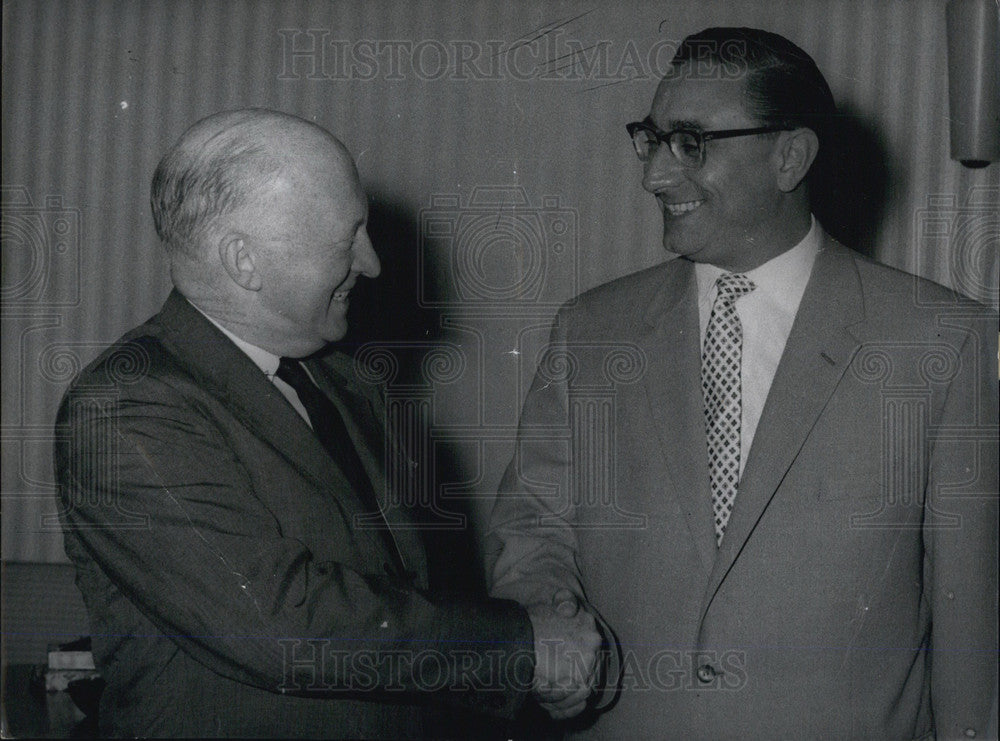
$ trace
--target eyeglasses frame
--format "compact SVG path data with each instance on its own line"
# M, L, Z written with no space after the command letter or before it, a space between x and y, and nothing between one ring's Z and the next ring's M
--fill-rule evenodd
M704 165L706 154L705 142L715 140L792 130L795 128L787 125L776 125L750 128L706 131L682 127L666 132L659 129L648 117L641 121L626 124L626 129L635 148L635 132L641 129L653 134L659 144L666 144L672 155L681 165L690 169L697 169ZM699 142L699 161L697 165L689 165L680 160L669 143L669 138L676 133L685 133L693 136ZM636 149L637 156L640 154Z

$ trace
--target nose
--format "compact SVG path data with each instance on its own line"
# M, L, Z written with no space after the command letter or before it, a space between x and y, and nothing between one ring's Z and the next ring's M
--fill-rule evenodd
M362 229L355 242L353 249L353 257L352 270L369 278L375 278L381 273L381 267L379 259L366 229Z
M686 176L686 168L676 158L666 144L661 144L656 150L652 156L644 165L642 185L644 189L651 193L657 192L663 189L678 185Z

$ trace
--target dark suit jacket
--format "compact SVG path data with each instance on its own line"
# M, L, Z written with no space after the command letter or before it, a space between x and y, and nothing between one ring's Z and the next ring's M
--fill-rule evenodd
M65 397L58 415L56 461L66 545L91 617L96 662L107 683L100 712L104 732L112 735L401 737L420 734L418 701L432 694L442 700L501 714L512 714L529 687L533 669L531 625L520 606L499 600L476 604L442 601L426 593L425 556L416 530L407 529L402 507L390 507L391 538L354 520L364 507L309 427L251 361L176 292L157 315L107 350L79 376ZM398 459L398 451L386 450L380 394L355 379L350 358L335 353L309 364L315 378L340 407L377 493L385 490L384 462ZM395 546L409 575L401 573Z
M505 474L491 524L492 594L525 601L544 599L563 584L579 590L617 633L621 648L620 699L583 734L603 738L911 738L932 732L947 738L987 729L997 676L997 316L949 291L865 259L828 239L816 262L758 426L722 545L715 548L700 377L700 339L693 264L681 258L597 288L561 312L523 408L517 455Z

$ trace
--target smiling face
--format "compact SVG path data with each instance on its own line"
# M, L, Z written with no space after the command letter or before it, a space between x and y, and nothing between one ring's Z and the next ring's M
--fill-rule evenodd
M258 293L257 323L271 347L280 348L280 354L302 356L317 351L327 343L341 339L346 334L349 294L359 276L377 277L381 266L366 231L367 203L351 159L336 147L329 147L287 163L267 194L256 206L257 212L246 229L261 284Z
M788 242L784 195L778 186L777 171L779 167L778 134L707 141L703 166L695 169L682 166L664 145L659 147L655 155L644 164L643 187L658 198L664 221L663 247L697 262L707 262L735 272L747 271L794 245ZM649 117L663 132L682 127L703 131L750 128L762 125L745 111L742 82L687 74L684 64L659 84Z

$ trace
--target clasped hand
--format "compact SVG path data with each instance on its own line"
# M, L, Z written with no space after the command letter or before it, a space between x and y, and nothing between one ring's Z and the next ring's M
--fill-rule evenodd
M593 616L585 610L580 609L579 601L571 591L562 588L554 596L551 603L538 603L527 607L533 628L536 657L533 691L540 705L555 719L571 718L583 711L596 683L598 664L598 654L602 641Z

